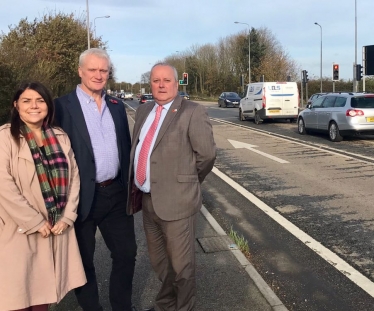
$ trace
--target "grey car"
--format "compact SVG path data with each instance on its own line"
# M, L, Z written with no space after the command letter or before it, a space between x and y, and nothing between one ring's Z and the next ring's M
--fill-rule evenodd
M374 134L374 93L331 93L319 97L298 114L298 132L302 135L312 131L328 133L330 140L334 142L341 141L344 136L362 134Z

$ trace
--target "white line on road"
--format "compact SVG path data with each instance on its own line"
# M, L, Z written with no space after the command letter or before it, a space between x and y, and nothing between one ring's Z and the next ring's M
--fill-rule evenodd
M302 140L295 138L279 134L275 134L271 132L259 129L255 129L242 125L220 119L210 118L212 121L223 124L229 125L253 132L274 138L275 138L296 144L306 147L309 147L316 150L322 150L329 153L342 157L370 164L374 164L371 162L367 162L370 161L374 161L374 157L370 157L359 154L361 159L358 159L356 154L346 151L344 151L344 154L338 153L342 151L323 144L318 145L318 144L310 142L306 143ZM368 159L366 161L362 159Z
M284 164L289 162L280 158L273 156L264 152L258 150L253 148L255 148L259 146L252 145L245 143L233 140L228 139L228 140L236 149L240 148L244 148L256 153L257 153L265 157L273 160L280 163Z
M281 215L233 180L218 169L215 166L212 171L215 174L225 182L231 186L279 224L301 241L312 250L330 264L365 291L371 296L374 297L374 283L339 257L334 253L325 247L323 245L301 230Z

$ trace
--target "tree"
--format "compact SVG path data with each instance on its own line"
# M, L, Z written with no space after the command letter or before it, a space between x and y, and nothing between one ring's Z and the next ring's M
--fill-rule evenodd
M181 64L185 63L186 70L189 74L189 82L188 89L196 94L206 95L210 97L217 96L223 91L239 91L240 87L239 83L241 74L244 74L248 83L248 32L242 31L241 33L222 38L215 44L194 45L185 52L181 52L176 55L166 57L164 61L174 66L179 70ZM287 54L271 32L266 28L252 28L250 32L251 82L260 81L261 75L265 76L266 81L286 81L288 75L294 80L298 80L298 74L299 70L297 65Z
M31 22L26 18L21 20L17 26L9 26L9 31L6 35L3 31L0 37L0 82L2 86L2 90L0 93L0 116L4 116L9 108L9 104L13 91L20 82L26 80L38 80L47 86L55 97L66 93L75 87L80 81L77 71L78 65L78 60L80 53L87 49L87 31L84 18L77 18L72 14L57 13L55 14L49 13L38 19L36 19ZM91 47L96 47L105 48L105 44L100 38L94 38L91 32Z

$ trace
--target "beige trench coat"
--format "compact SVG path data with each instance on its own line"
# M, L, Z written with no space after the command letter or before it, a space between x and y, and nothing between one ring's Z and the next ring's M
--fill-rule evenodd
M69 168L69 186L68 201L62 218L69 226L62 235L55 236L51 234L49 238L43 238L37 230L41 227L47 218L47 213L30 150L24 138L20 138L20 147L17 146L10 133L10 124L0 127L0 311L5 311L25 308L31 305L47 304L58 302L72 289L84 285L86 281L73 225L77 217L76 209L78 205L80 184L78 170L68 137L63 131L56 129L54 131L68 160Z

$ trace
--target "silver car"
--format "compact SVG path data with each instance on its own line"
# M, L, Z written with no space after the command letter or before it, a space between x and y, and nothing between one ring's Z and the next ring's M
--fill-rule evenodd
M344 136L359 134L374 134L374 93L330 93L318 98L310 104L302 111L298 114L298 132L302 135L312 131L327 132L331 141L336 142L341 141Z

